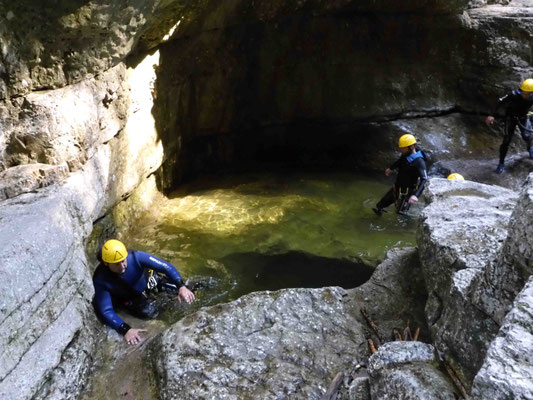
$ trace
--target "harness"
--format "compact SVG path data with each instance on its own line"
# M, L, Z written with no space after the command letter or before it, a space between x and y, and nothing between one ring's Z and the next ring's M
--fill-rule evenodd
M416 192L420 184L420 178L418 178L417 182L412 188L413 190L411 191L409 187L402 188L394 186L393 192L395 196L395 204L396 210L398 214L406 214L408 211L411 205L408 201L410 196L411 192ZM415 153L406 157L409 164L413 163L417 158L421 158L425 159L424 153L420 150Z
M172 283L170 283L165 275L161 273L157 273L152 269L150 268L145 270L145 275L147 283L146 288L143 292L144 295L147 296L163 291L177 293L178 289L176 285Z
M395 204L396 210L398 214L404 214L409 210L410 206L408 200L410 196L408 196L409 192L409 188L400 188L394 190L395 196ZM415 191L417 187L418 189L418 183L415 188Z

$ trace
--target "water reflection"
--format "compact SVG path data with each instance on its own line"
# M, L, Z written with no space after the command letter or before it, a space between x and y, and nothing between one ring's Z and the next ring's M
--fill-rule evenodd
M378 219L370 209L387 189L388 184L363 177L346 174L310 175L287 174L283 176L255 175L241 176L198 183L184 187L156 206L135 225L139 228L123 237L128 246L152 253L173 262L185 277L206 278L213 279L215 286L201 288L200 303L210 304L234 299L245 293L258 290L274 290L284 287L314 287L332 285L355 287L371 276L366 265L376 265L389 248L414 245L415 218L398 217L392 210Z

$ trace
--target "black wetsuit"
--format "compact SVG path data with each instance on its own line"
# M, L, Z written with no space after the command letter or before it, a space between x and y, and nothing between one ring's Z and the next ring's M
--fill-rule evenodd
M420 150L413 154L403 155L394 163L388 168L392 170L398 169L398 174L394 185L383 197L377 204L377 209L381 210L396 202L398 212L404 211L406 207L408 199L413 195L419 197L424 189L427 178L427 172L425 158L425 154Z
M521 90L513 90L513 91L498 99L498 101L492 115L495 115L499 107L506 105L505 118L504 138L499 151L500 158L499 163L503 164L509 147L513 137L516 126L518 125L523 140L525 141L527 150L529 151L531 147L531 120L527 116L528 111L533 105L533 98L525 99L521 96Z

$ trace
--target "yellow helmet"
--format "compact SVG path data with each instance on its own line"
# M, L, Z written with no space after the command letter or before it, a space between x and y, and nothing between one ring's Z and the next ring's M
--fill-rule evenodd
M118 240L112 239L105 242L102 248L102 260L107 263L117 263L125 259L128 253L124 244Z
M465 180L463 176L461 174L455 173L451 173L447 178L447 179L456 180Z
M416 143L416 141L415 137L411 134L405 134L401 136L398 143L398 147L402 148L403 147L407 147L412 145Z
M520 87L520 89L524 92L533 92L533 79L529 78L531 79L528 79L524 80Z

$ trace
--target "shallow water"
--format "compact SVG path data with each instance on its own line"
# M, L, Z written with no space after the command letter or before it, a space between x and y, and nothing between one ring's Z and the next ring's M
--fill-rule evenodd
M196 287L198 300L193 308L232 300L250 292L261 290L275 290L287 287L319 287L333 285L349 288L359 286L369 278L373 269L390 248L415 245L416 218L395 215L392 205L389 212L378 218L370 209L388 189L390 183L352 174L315 174L287 173L282 175L251 174L199 181L182 188L152 207L152 211L140 219L135 230L122 237L128 247L145 251L165 259L174 264L185 279L192 278L189 284ZM175 320L184 314L184 307L172 307L171 315L163 315L164 320Z

